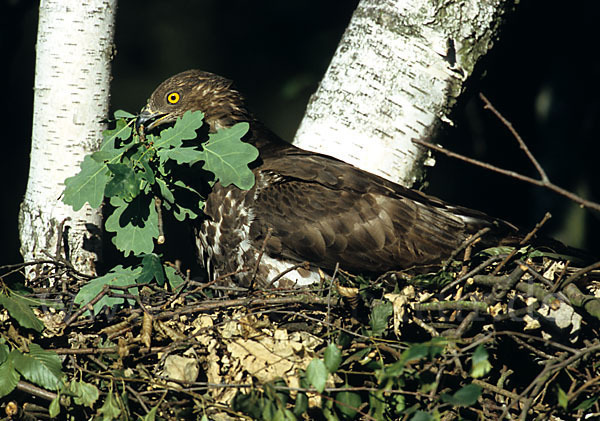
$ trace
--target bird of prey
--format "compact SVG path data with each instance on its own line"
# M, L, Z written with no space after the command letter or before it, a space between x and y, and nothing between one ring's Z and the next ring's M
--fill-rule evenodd
M255 176L255 185L249 190L241 190L233 185L225 187L217 182L208 196L204 211L205 217L197 229L196 242L209 275L213 279L234 272L234 282L247 286L253 277L266 285L282 272L304 261L311 263L310 270L298 267L279 279L279 286L306 285L320 280L317 268L332 271L336 266L353 273L380 273L440 263L472 235L487 226L491 230L482 244L497 245L500 240L516 236L517 229L508 223L474 210L448 204L439 199L399 185L330 156L303 150L284 141L262 124L246 107L243 96L234 88L230 80L205 71L189 70L170 77L158 86L139 115L136 124L147 132L163 124L172 123L187 111L201 110L210 133L240 122L249 122L250 128L243 140L259 149L259 157L250 166ZM260 256L257 272L253 271Z

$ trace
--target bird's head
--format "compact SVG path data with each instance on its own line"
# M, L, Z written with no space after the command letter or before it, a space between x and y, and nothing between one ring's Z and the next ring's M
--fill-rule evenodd
M204 120L209 126L209 132L215 132L221 128L230 126L241 121L248 121L252 119L251 115L246 109L243 98L239 92L233 88L230 80L211 73L198 70L189 70L173 76L161 83L152 94L136 120L136 128L144 127L144 131L148 132L160 125L173 122L187 111L202 111L205 115Z

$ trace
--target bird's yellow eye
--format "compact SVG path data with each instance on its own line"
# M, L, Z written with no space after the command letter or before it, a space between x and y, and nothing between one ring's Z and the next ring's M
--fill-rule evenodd
M179 102L180 98L180 94L176 92L172 92L167 95L167 102L170 104L175 104Z

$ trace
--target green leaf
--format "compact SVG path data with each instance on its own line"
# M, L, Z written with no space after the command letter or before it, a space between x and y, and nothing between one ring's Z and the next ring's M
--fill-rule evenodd
M154 248L154 239L158 237L159 233L158 228L158 216L153 199L149 196L144 195L140 195L128 203L119 197L112 197L110 202L115 208L114 212L108 217L105 223L105 230L117 233L111 242L127 257L132 251L135 254L151 253Z
M295 404L293 411L294 414L299 417L300 416L305 413L308 409L308 398L306 394L307 393L299 392L296 397Z
M488 360L488 353L483 345L479 345L476 349L472 357L472 362L471 373L470 373L472 377L477 378L481 377L488 373L492 368L491 364Z
M459 389L455 394L451 395L444 393L441 396L442 401L449 403L456 406L469 406L474 404L477 400L481 394L482 390L480 386L474 384L470 384Z
M158 411L158 406L155 407L154 407L142 418L140 418L144 421L155 421L156 417L157 409Z
M359 394L354 392L346 391L341 391L336 394L336 405L342 414L349 418L353 418L356 416L358 408L362 405L362 400Z
M173 267L168 265L164 265L164 270L170 286L173 291L175 291L185 282L183 278L178 274L176 269Z
M103 143L101 149L102 150L107 143L112 142L118 139L124 140L129 138L131 136L132 130L128 122L124 118L119 118L116 122L115 128L103 131Z
M81 170L78 174L65 180L65 189L62 200L66 204L72 206L75 211L80 210L87 201L93 209L99 207L102 202L105 187L110 178L108 170L105 164L97 162L89 155L84 158L80 166Z
M116 110L114 113L114 117L117 119L129 119L137 117L135 115L123 110Z
M200 161L204 159L204 153L200 151L193 147L178 147L180 148L168 149L159 150L158 155L163 162L169 159L175 160L179 164L187 164L194 163Z
M51 419L55 419L60 413L61 409L60 406L60 402L61 396L59 393L51 402L48 409Z
M96 402L99 397L99 391L97 387L91 384L83 382L74 381L69 385L69 390L74 396L74 402L79 405L83 405L92 408L94 403Z
M324 355L324 362L327 369L330 373L334 373L338 368L342 360L341 353L339 349L334 343L330 343L325 350Z
M20 378L20 374L16 371L12 355L9 355L7 359L0 366L0 398L6 396L12 392L16 386Z
M142 268L140 267L134 269L128 268L118 265L105 275L90 281L80 289L74 300L74 304L85 305L97 296L103 290L104 285L125 286L135 284L137 279L140 275ZM120 297L111 297L107 294L94 304L94 313L98 314L103 307L107 306L111 308L117 305L124 303L124 299ZM128 290L129 293L137 295L139 291L134 286ZM89 314L88 310L85 314ZM132 300L129 301L133 304Z
M159 257L155 253L143 255L142 262L142 270L137 281L139 283L148 283L156 279L157 283L161 286L165 283L165 275L163 270L163 266Z
M209 140L203 146L203 157L201 158L205 163L203 168L215 174L223 186L227 186L233 184L242 189L250 189L254 184L254 175L247 165L253 162L258 156L258 150L253 146L240 140L247 132L249 128L249 123L243 122L209 135Z
M2 342L0 344L0 364L4 363L8 358L10 353L10 349L9 348L4 342L4 340L2 340Z
M65 180L65 190L63 194L63 202L73 207L76 211L82 208L87 201L92 208L98 208L102 202L105 187L110 179L107 163L116 163L125 150L124 148L116 149L115 144L116 139L127 139L131 134L131 129L123 119L117 121L115 129L103 131L104 140L100 150L91 155L85 156L80 165L81 170L77 175L70 177Z
M55 352L45 350L35 343L29 344L29 354L24 354L17 350L11 351L11 356L14 360L15 368L20 372L23 377L36 384L50 390L58 390L61 381L64 375L61 369L61 360Z
M319 359L313 359L309 364L306 370L306 378L315 389L320 393L322 393L325 387L326 381L328 376L328 372L324 362Z
M568 407L568 397L566 393L561 387L557 385L557 396L558 402L561 407L566 410Z
M153 139L153 143L159 154L160 155L160 149L177 148L181 146L183 140L195 139L197 135L195 131L203 125L204 114L200 111L187 111L181 118L177 120L174 126L161 131L160 136Z
M428 414L427 412L421 411L417 411L410 420L411 421L436 421L436 418L432 415Z
M130 200L137 196L140 192L141 188L141 183L140 176L128 165L121 163L114 164L107 164L107 166L113 175L111 179L105 186L104 195L107 197L118 196L123 199Z
M7 309L11 317L13 317L19 324L25 328L31 328L38 332L42 332L44 325L35 315L28 302L18 295L13 294L9 295L0 294L0 305Z
M157 177L156 181L159 187L161 196L168 202L170 203L174 203L175 199L173 193L168 187L166 183L163 179Z
M386 330L389 317L393 314L393 304L388 301L382 303L375 306L372 310L370 316L370 324L373 337L374 336L379 336Z
M574 409L576 411L580 410L584 410L584 411L588 409L592 406L600 399L600 395L596 396L594 396L583 401L577 405Z
M118 402L112 391L108 393L103 405L98 411L99 413L103 415L102 419L107 421L115 419L121 414L121 410L119 406Z

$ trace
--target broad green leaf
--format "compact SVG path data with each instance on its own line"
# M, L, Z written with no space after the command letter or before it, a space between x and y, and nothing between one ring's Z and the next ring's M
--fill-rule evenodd
M209 140L203 146L203 155L201 159L205 162L203 168L215 174L223 186L227 186L234 183L238 188L246 190L251 188L254 184L254 176L248 165L258 157L258 150L253 146L240 140L247 132L249 128L249 123L243 122L209 135Z
M295 404L293 412L296 416L300 416L307 411L308 407L308 398L306 394L307 393L299 392L298 393L296 397Z
M13 317L22 327L33 329L38 332L42 332L44 325L34 314L28 302L18 295L11 294L10 296L2 294L0 294L0 305L7 309L11 317Z
M7 359L9 355L10 351L9 347L5 344L3 338L1 343L0 341L0 364L4 363Z
M179 287L185 282L183 278L178 274L177 273L176 269L171 266L167 265L164 265L164 271L169 282L170 287L175 291Z
M334 343L330 343L325 350L324 355L324 362L327 369L330 373L334 373L338 368L342 360L341 353L339 349Z
M320 393L322 393L325 387L326 381L328 376L328 372L324 362L319 359L313 359L309 364L306 370L306 377L312 386Z
M442 401L449 403L456 406L469 406L474 404L477 400L481 394L482 390L480 386L474 384L470 384L459 389L455 394L451 395L444 393L441 396Z
M103 142L102 146L109 142L113 142L117 139L125 140L131 136L132 130L130 124L123 118L118 118L114 129L108 129L103 132Z
M24 377L33 383L50 390L57 390L64 375L61 369L61 360L55 352L45 350L35 343L29 344L29 354L24 354L17 350L11 351L11 356L14 361L15 367L21 374Z
M354 392L348 391L341 391L336 394L336 405L340 412L344 415L349 418L354 418L357 413L358 408L362 405L362 400L359 394Z
M137 117L135 115L123 110L116 110L114 113L114 117L117 119L129 119Z
M126 286L135 284L142 270L141 266L134 269L128 268L118 265L105 275L90 281L80 289L74 300L75 304L84 305L88 303L98 295L103 290L104 285L115 286ZM105 306L111 307L124 303L124 299L120 297L111 297L107 294L94 304L94 313L97 314ZM138 295L138 289L134 287L127 290L132 294ZM85 314L89 314L88 310Z
M174 126L161 131L160 136L152 139L154 147L159 151L164 148L177 148L181 146L183 140L195 139L197 135L195 131L203 125L203 120L204 116L202 112L198 111L187 111L181 118L176 121Z
M139 283L147 283L151 282L156 278L157 283L162 286L165 281L165 275L163 270L163 266L160 259L158 255L151 253L143 256L142 261L142 270L137 281Z
M7 359L0 366L0 398L4 397L12 392L16 386L20 378L20 374L16 371L12 355L9 355Z
M72 206L75 211L80 210L87 201L93 209L99 207L102 202L105 187L110 178L108 170L105 164L97 162L88 155L84 159L80 165L81 171L76 175L65 180L65 189L62 200L66 204Z
M61 396L59 393L51 402L48 409L51 419L55 419L59 415L61 410L60 406L60 402Z
M168 159L175 160L179 164L188 164L197 162L203 159L204 153L200 151L193 147L178 147L180 148L167 149L163 149L158 151L158 155L162 162L166 161Z
M369 318L370 320L371 334L374 336L379 336L386 330L388 322L389 317L393 314L393 305L391 302L387 301L382 303L375 306L372 310Z
M472 362L471 373L470 373L472 377L477 378L481 377L488 373L492 368L491 364L488 360L488 353L483 345L479 345L476 349L472 357Z
M107 164L108 168L113 175L109 182L105 185L104 195L107 197L118 196L123 199L130 200L137 196L140 192L141 188L141 177L128 165L121 163L117 163L115 164Z
M73 381L69 386L69 390L74 396L74 402L79 405L83 405L92 408L94 403L96 402L99 397L99 391L97 387L92 384L84 382Z
M114 395L112 391L107 394L107 395L103 405L98 411L102 415L102 419L107 421L112 420L118 418L121 413L121 410L119 406L117 398Z
M102 202L105 187L110 178L109 172L106 165L107 161L113 163L117 162L125 149L115 149L115 139L127 139L131 134L131 129L123 119L117 121L115 129L103 131L104 140L100 150L91 155L86 156L80 165L81 170L77 175L70 177L65 180L65 190L63 194L63 202L73 207L76 211L82 208L87 201L92 208L98 208Z
M127 257L132 251L135 254L151 253L154 248L154 239L158 237L159 233L158 228L158 217L154 201L150 196L140 195L128 203L118 197L111 198L111 205L115 206L115 210L107 219L105 223L105 230L117 233L111 242Z

